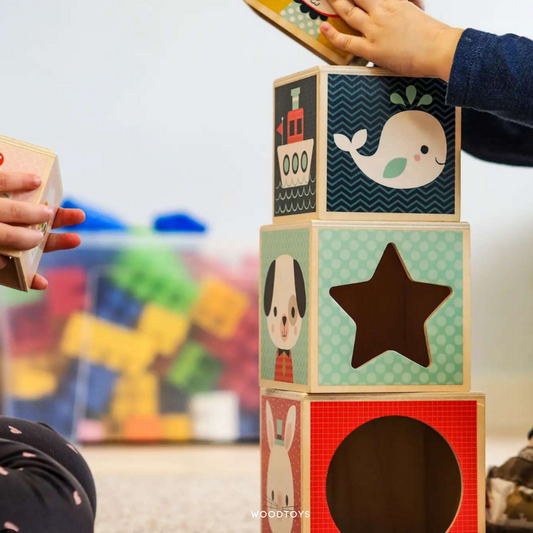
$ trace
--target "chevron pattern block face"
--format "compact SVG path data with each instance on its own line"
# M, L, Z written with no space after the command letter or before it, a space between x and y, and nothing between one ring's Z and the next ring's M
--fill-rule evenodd
M422 224L331 222L314 221L293 225L273 225L262 229L263 283L261 308L272 299L266 269L270 261L281 253L286 257L296 258L304 271L306 294L305 329L300 332L298 343L289 355L294 369L294 379L288 382L275 373L275 361L279 356L269 338L270 332L264 319L261 337L262 369L261 386L312 393L394 392L464 392L470 389L470 231L467 223L426 223ZM293 288L295 278L291 274L286 300L295 292ZM276 284L283 286L282 268L276 270Z
M320 67L276 82L277 92L285 86L293 87L316 71L318 79L317 110L317 137L314 144L316 153L316 209L311 213L307 203L305 209L275 210L274 217L276 224L294 221L295 214L301 220L408 221L454 222L460 220L460 129L459 110L445 104L446 86L441 80L430 78L404 78L395 76L379 68L363 67ZM302 198L302 193L297 186L290 191L292 196ZM283 170L282 161L276 161L276 167ZM315 110L303 109L308 115Z

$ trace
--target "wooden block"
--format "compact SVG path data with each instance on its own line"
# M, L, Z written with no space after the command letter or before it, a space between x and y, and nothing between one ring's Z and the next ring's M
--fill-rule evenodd
M14 200L46 205L54 210L54 218L61 201L63 192L60 171L57 156L53 151L6 137L0 136L0 167L1 171L30 173L39 176L42 181L38 189L33 191L12 193L2 195ZM52 226L53 217L49 222L33 226L33 229L37 229L43 233L43 239L38 247L22 252L4 247L0 249L0 254L9 258L7 265L0 270L0 284L12 288L27 292L29 291L36 273Z
M151 337L155 343L157 351L161 354L166 355L170 355L174 353L186 338L189 330L189 320L187 316L150 303L144 309L139 322L138 327L139 331Z
M269 226L261 229L261 283L260 374L262 386L307 392L393 392L468 391L470 386L470 233L468 224L458 223L441 224L343 223L313 222L290 226Z
M460 154L461 144L460 111L445 104L446 84L437 78L401 78L381 69L368 67L345 68L339 67L318 67L276 81L274 90L275 110L274 137L274 223L285 223L305 220L448 221L460 221Z
M344 65L352 63L366 64L366 61L333 47L326 38L321 35L320 28L321 24L327 21L334 27L343 33L354 35L358 34L338 16L327 0L245 0L255 11L268 21L277 26L285 33L299 42L307 48L329 63Z
M245 294L237 290L222 279L211 278L204 281L199 299L194 306L192 310L191 315L193 322L214 335L224 339L230 339L236 332L239 324L244 315L249 304L249 300Z
M389 533L394 530L414 533L485 533L485 400L483 395L471 393L461 394L310 395L263 389L261 398L262 512L262 531L289 531L301 533L336 533L341 530L356 533Z

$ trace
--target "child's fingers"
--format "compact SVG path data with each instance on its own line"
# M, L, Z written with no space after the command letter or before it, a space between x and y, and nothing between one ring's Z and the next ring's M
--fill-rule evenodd
M330 5L340 14L339 9L347 9L343 4L348 4L348 9L351 5L353 9L354 4L368 13L370 13L377 4L379 0L329 0Z
M67 250L72 249L78 247L81 243L81 239L79 235L75 233L59 233L57 234L50 234L46 244L44 252L47 253L62 250Z
M27 225L40 224L51 220L54 212L51 208L44 205L32 204L28 202L24 202L0 198L0 222Z
M34 248L40 244L43 238L42 232L38 230L21 227L0 223L0 247L21 251L29 250Z
M53 225L53 229L57 229L62 227L80 224L85 221L85 213L80 209L68 209L60 208L57 213Z
M39 274L36 274L33 280L31 289L36 290L46 290L48 286L48 282L44 277Z
M337 48L353 55L368 59L366 56L366 39L363 37L359 37L341 33L328 23L324 23L320 28L324 36Z
M349 0L336 0L330 3L337 13L348 25L364 34L363 30L369 19L369 14Z
M0 171L0 192L30 191L37 189L41 184L42 179L33 174L26 173L12 172Z

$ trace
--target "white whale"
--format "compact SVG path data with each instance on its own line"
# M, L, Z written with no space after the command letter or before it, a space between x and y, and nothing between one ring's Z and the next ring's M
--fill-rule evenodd
M367 177L386 187L397 189L408 189L420 187L428 184L438 178L445 168L447 156L447 141L443 127L437 119L427 112L414 110L400 112L389 119L383 129L378 149L374 155L364 156L358 152L367 142L368 134L367 130L361 130L355 133L351 141L347 136L340 134L334 134L334 140L337 146L342 150L350 153L356 164Z

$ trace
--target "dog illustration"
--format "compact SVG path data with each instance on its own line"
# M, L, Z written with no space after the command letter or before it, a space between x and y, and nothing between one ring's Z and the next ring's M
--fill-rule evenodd
M281 255L270 265L266 279L264 291L264 311L266 316L270 338L277 349L276 356L275 375L274 380L282 382L293 383L292 349L298 341L301 331L302 322L306 311L306 293L304 277L299 262L289 255Z

